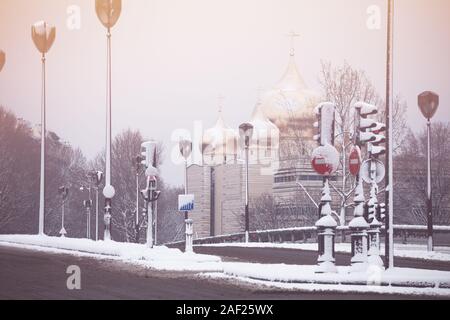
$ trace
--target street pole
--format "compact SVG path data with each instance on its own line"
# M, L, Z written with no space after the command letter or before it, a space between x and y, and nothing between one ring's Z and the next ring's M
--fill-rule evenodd
M100 240L99 239L99 206L99 189L97 185L96 190L96 241Z
M436 113L439 105L439 95L435 93L430 91L422 92L418 97L418 104L421 111L427 121L427 193L426 191L427 199L426 209L427 211L428 249L429 253L434 250L433 243L433 215L432 192L432 184L431 151L431 120Z
M427 219L428 229L428 251L431 252L434 250L433 241L433 216L432 193L432 187L431 180L432 182L431 161L431 120L430 117L427 121Z
M111 29L117 22L120 16L122 7L121 0L96 0L95 5L97 16L107 30L107 74L106 111L106 165L105 186L103 192L105 199L105 210L104 221L105 225L104 236L104 240L107 241L111 240L111 226L112 200L115 195L115 190L111 183L111 149L112 131L111 127L112 97L112 91L111 42Z
M39 222L38 231L39 235L44 235L45 196L45 171L46 149L45 141L46 135L46 54L53 44L56 36L56 28L49 25L43 21L35 23L32 27L32 39L36 47L41 54L42 70L42 82L41 105L41 147L40 180L40 190L39 213Z
M183 157L185 161L184 163L185 167L184 174L184 194L187 195L188 193L188 160L192 153L192 141L185 139L181 139L179 142L179 148L181 156ZM185 253L189 253L193 252L193 220L189 218L189 213L186 209L185 214Z
M249 205L249 150L252 137L253 137L254 127L251 123L243 123L239 128L240 137L242 142L241 147L243 147L245 151L245 165L246 169L245 180L245 242L248 243L250 242L250 228Z
M388 174L385 180L386 186L385 196L387 200L387 208L386 212L388 216L386 220L385 247L385 268L394 268L394 230L393 226L394 222L393 215L394 196L393 198L394 186L393 163L393 146L394 142L393 135L393 64L394 37L393 35L394 25L394 0L388 0L387 45L386 83L386 127L387 125L386 136L387 145L386 152L386 166Z
M246 139L245 154L246 168L245 189L245 195L246 193L245 202L245 242L249 244L249 231L250 227L249 214L249 143L249 139L247 136Z
M61 231L60 233L62 238L66 237L65 236L65 228L64 224L65 225L64 221L65 217L65 202L63 199L62 208L62 220L61 218L62 224Z
M45 142L46 128L46 61L45 54L42 54L42 93L41 116L41 153L40 176L40 192L39 227L39 235L44 235L44 225L45 203L45 163L46 155L45 157L46 146Z

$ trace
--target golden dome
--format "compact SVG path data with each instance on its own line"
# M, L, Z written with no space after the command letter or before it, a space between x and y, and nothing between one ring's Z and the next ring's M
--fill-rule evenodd
M265 93L262 102L262 111L264 115L279 127L283 126L292 121L313 115L313 109L319 100L318 94L313 91L308 89L303 79L298 70L295 60L295 54L291 51L290 60L287 69L281 80L270 90Z

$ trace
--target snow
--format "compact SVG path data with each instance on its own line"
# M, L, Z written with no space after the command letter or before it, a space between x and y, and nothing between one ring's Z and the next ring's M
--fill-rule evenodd
M349 227L352 228L359 228L363 229L364 228L368 228L368 224L365 219L364 217L356 217L350 222Z
M39 21L34 24L34 29L37 35L38 34L40 36L46 36L47 34L47 24L43 21Z
M337 223L333 218L331 215L326 215L321 218L321 219L317 221L316 226L316 227L329 228L335 228L337 227Z
M387 270L377 267L369 267L365 272L350 273L350 267L337 267L337 273L330 274L316 273L318 266L307 266L276 264L233 263L224 263L224 273L231 276L246 277L251 279L292 283L342 284L359 285L406 286L440 288L438 287L450 288L450 272L445 271L423 270L419 269L397 268Z
M205 273L200 276L205 278L225 280L236 280L250 284L266 287L272 289L280 289L284 291L288 290L294 292L328 293L359 293L363 294L372 293L386 295L402 295L410 297L415 296L421 297L425 296L434 297L442 297L446 298L450 296L450 290L446 289L426 288L397 287L389 286L379 286L369 285L365 286L351 285L341 285L319 284L316 283L312 284L289 283L279 282L269 282L261 280L257 280L244 277L231 276L217 273Z
M201 272L201 276L229 278L233 278L246 282L254 282L263 285L295 290L342 292L370 292L413 295L426 295L450 297L450 272L440 271L398 268L386 271L378 267L369 267L368 271L350 273L352 267L338 267L336 274L316 274L317 266L310 266L275 264L261 264L234 262L222 262L219 257L189 253L183 253L177 249L172 249L162 246L151 249L139 244L119 243L111 241L95 241L84 239L56 238L44 236L10 235L0 235L0 245L61 254L69 254L82 257L90 257L101 260L115 260L147 268L160 270ZM317 250L317 244L283 244L276 247L308 248L312 250ZM249 243L244 245L249 247L274 246L274 244ZM337 245L337 249L349 251L349 245Z
M89 256L100 258L108 257L147 266L146 267L160 270L177 271L214 271L221 270L221 258L208 255L202 255L191 253L184 253L177 249L172 249L162 246L149 249L144 245L138 244L122 243L111 241L96 241L85 239L59 238L43 236L13 235L0 235L0 245L5 245L22 248L58 253L65 253L79 255L87 254Z

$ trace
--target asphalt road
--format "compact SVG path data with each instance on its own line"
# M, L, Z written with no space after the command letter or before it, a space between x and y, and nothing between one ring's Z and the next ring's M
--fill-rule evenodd
M200 278L194 274L158 272L114 261L95 259L62 254L52 254L21 249L9 248L0 246L0 299L34 299L67 300L78 299L89 300L100 299L171 300L271 300L282 299L286 300L335 299L398 299L403 298L398 296L383 296L375 294L364 295L360 294L324 294L297 292L291 292L269 288L256 287L235 282ZM78 265L81 270L81 281L82 289L78 291L71 291L67 289L66 283L68 276L65 270L72 265Z
M317 252L293 249L273 248L257 248L231 247L197 246L193 249L196 253L216 255L223 257L224 260L257 263L283 264L314 265L317 263ZM429 269L435 270L450 271L450 262L428 262L421 260L405 258L395 258L395 267ZM346 266L350 265L351 255L346 253L336 253L336 264L339 266Z

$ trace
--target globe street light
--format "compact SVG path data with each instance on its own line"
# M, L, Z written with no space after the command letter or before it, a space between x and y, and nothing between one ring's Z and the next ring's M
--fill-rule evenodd
M185 160L185 177L184 175L185 181L185 195L189 194L188 193L188 160L192 153L192 141L188 140L180 140L179 145L180 152L182 156ZM189 214L187 210L185 213L185 225L186 223L185 231L186 235L185 248L185 252L193 252L192 243L192 237L191 237L193 229L193 220L189 218Z
M102 194L105 196L105 215L104 220L105 224L104 239L106 241L111 240L110 227L111 229L111 211L112 199L115 195L115 190L111 183L111 142L112 138L111 129L111 100L112 96L111 91L111 87L112 83L111 78L111 29L119 19L121 11L121 0L96 0L95 5L97 15L102 24L107 28L107 114L106 137L106 167L105 186Z
M432 177L431 168L431 120L435 114L439 105L439 96L433 92L428 91L424 92L418 96L418 104L421 111L424 116L427 120L427 213L428 235L428 251L433 251L433 223L432 208L433 210L432 201L432 186L431 181Z
M6 55L4 51L0 50L0 72L1 72L5 64L6 59Z
M35 23L32 27L32 38L35 45L38 50L42 55L41 62L42 60L42 86L41 109L41 153L40 176L40 196L39 219L39 235L44 235L44 221L45 199L45 155L46 117L46 55L52 46L56 36L56 28L51 26L43 21Z
M252 124L248 123L243 123L239 128L240 135L243 146L245 150L245 164L246 168L245 189L245 242L248 243L249 241L249 231L250 227L249 214L249 152L250 142L252 138L254 128Z

